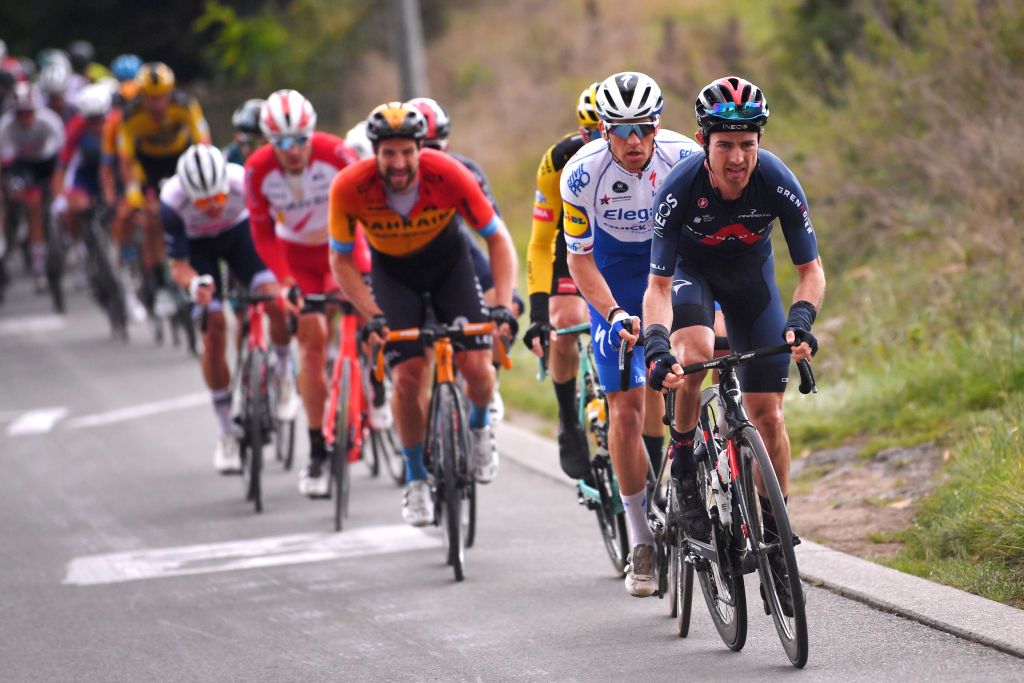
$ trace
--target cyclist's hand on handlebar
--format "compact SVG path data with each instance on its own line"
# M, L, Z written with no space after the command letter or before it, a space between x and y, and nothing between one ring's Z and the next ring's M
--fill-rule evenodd
M369 319L363 326L360 335L362 341L367 342L374 348L380 347L385 343L388 332L387 320L384 315L378 314Z
M682 383L682 368L671 353L659 352L646 359L647 369L647 380L648 386L656 391L666 393L668 389L678 388Z
M551 332L553 328L548 321L534 321L527 329L523 337L523 344L539 357L544 357L544 348L548 345Z
M626 341L628 348L632 348L639 338L640 326L640 322L638 316L631 316L623 310L619 309L610 320L611 326L609 334L610 341L613 349L618 350L621 345L622 341Z
M209 274L203 275L195 275L191 280L188 287L190 297L196 304L202 307L208 306L212 300L214 288L214 280L213 276Z
M499 327L499 333L509 339L510 343L514 340L518 332L518 321L509 308L501 305L490 307L490 320L496 323Z
M277 304L285 314L292 316L297 318L301 313L302 307L304 303L302 298L301 291L296 285L287 282L283 283L278 293Z
M818 349L818 344L816 339L813 334L809 331L797 329L787 329L785 332L785 341L792 346L792 357L795 361L808 360L815 355Z

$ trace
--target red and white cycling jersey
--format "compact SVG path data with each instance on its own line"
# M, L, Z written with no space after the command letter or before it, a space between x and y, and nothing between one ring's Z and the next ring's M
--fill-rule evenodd
M250 214L250 224L257 249L269 267L279 276L289 271L282 252L275 240L306 246L326 245L328 241L328 200L330 186L337 172L358 160L355 152L338 137L323 132L315 132L312 137L312 149L309 163L300 175L287 174L278 162L271 145L265 145L252 154L246 162L246 197Z

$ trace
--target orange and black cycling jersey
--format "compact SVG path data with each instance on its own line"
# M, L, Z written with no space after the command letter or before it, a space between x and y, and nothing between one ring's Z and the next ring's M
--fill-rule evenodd
M485 238L500 229L501 222L473 175L461 163L442 152L424 148L419 157L418 198L407 216L398 215L388 204L387 193L374 158L365 159L344 169L335 177L330 189L329 212L330 242L332 250L348 254L353 248L356 224L362 225L370 245L375 251L394 257L412 257L422 252L440 236L457 211L469 225Z
M192 144L210 141L209 128L197 100L181 91L173 91L166 113L160 121L156 120L145 106L141 97L127 104L118 131L118 152L121 157L130 159L137 156L154 157L176 157Z

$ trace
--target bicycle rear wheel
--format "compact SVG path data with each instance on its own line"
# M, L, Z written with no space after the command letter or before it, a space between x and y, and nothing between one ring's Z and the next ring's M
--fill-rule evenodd
M690 625L694 587L694 568L692 562L687 561L686 555L679 544L679 539L671 550L671 572L673 580L670 589L673 599L673 611L672 615L676 620L677 635L681 638L687 637Z
M599 526L607 553L618 576L624 578L626 571L626 560L630 552L625 514L615 503L618 496L618 488L609 462L606 457L597 456L592 461L592 471L600 499L595 509Z
M806 664L809 647L804 594L795 557L791 528L784 498L769 457L758 432L748 424L732 438L738 451L742 475L743 499L747 512L747 522L756 559L758 572L768 607L784 650L794 666L801 668ZM768 500L771 504L778 532L777 539L765 538L764 517L755 487L754 470L755 463L761 474ZM774 567L768 556L773 553L779 558ZM783 564L785 572L779 571L779 564ZM789 596L779 595L788 589Z
M731 519L721 523L716 506L710 510L712 532L711 545L717 553L717 562L702 558L698 559L697 574L710 615L718 633L728 648L737 652L744 646L747 633L747 609L742 570L738 564L730 561L730 537ZM701 497L705 502L710 494L709 486L710 476L718 476L710 471L707 461L703 459L698 463L698 480Z
M347 517L350 488L351 484L348 457L350 438L350 404L352 373L352 363L346 358L339 358L336 362L343 363L339 384L338 397L334 427L334 443L331 456L332 492L334 500L334 519L335 531L342 531L343 519Z
M46 245L45 273L54 308L57 313L64 313L66 309L65 298L63 287L63 279L65 263L65 249L63 229L58 222L46 211L44 216Z
M275 453L276 459L282 463L285 470L290 470L293 466L295 443L295 419L276 421Z

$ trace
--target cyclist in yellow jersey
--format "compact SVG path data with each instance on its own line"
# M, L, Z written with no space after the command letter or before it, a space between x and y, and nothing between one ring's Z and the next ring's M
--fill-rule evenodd
M143 223L142 264L150 283L149 291L154 291L157 301L145 301L150 311L168 305L158 300L168 298L164 268L164 250L158 198L161 182L174 176L179 156L193 143L210 143L209 129L197 100L176 88L174 72L163 62L151 62L142 65L137 74L138 97L126 105L118 131L117 146L120 170L125 189L125 197L130 206L142 212Z
M527 252L527 275L530 305L530 325L523 338L525 345L539 356L543 356L543 342L550 342L549 369L558 403L559 421L558 437L561 468L573 479L587 476L589 471L588 455L585 431L580 423L576 407L576 376L578 365L576 335L554 335L553 330L587 322L586 305L568 271L565 240L562 228L562 206L559 186L562 170L571 157L586 143L600 137L599 120L595 105L595 93L598 85L595 81L581 92L577 108L578 132L567 134L545 152L537 172L537 187L533 212L531 235Z

